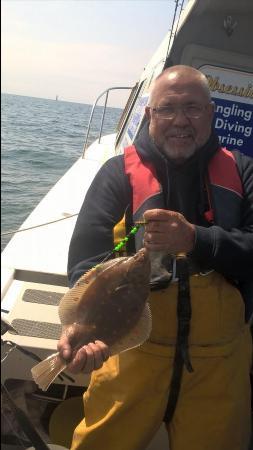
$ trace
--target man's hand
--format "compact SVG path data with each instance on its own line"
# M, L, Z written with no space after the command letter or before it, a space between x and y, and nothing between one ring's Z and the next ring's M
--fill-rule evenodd
M61 357L67 361L72 361L68 364L67 368L71 373L76 374L81 372L84 373L90 373L94 370L101 368L104 362L109 358L110 354L109 349L107 345L101 341L97 340L93 343L90 343L82 347L77 351L72 353L72 352L67 335L64 331L58 343L57 347Z
M182 214L173 211L160 209L152 209L154 210L149 210L144 213L144 220L148 223L145 225L144 244L147 249L151 251L165 251L170 254L187 253L193 250L195 241L195 226L187 221Z

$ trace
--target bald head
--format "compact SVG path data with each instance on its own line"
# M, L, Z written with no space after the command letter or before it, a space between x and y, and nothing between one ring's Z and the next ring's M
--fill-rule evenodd
M178 164L182 163L191 156L206 143L211 133L211 128L214 110L214 105L211 99L207 80L204 74L192 67L181 65L176 65L165 70L152 82L149 104L146 108L146 114L149 120L149 133L151 138L161 152Z
M152 107L156 101L157 93L159 94L161 90L166 89L166 86L171 86L172 88L176 85L186 86L189 90L191 85L198 88L203 94L207 102L210 102L211 100L210 92L207 79L203 73L196 69L190 66L182 65L178 65L167 68L153 81L151 87L149 103Z

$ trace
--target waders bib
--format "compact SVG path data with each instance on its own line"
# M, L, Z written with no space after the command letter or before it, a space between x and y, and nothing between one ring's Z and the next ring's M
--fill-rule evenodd
M244 303L239 292L219 274L213 272L205 276L197 275L190 278L192 313L189 341L189 353L194 372L189 373L184 367L180 392L175 412L168 428L170 450L248 450L250 435L250 384L249 375L251 363L252 346L249 328L244 319ZM84 396L84 409L85 417L75 430L71 450L144 450L162 423L169 393L177 333L177 283L172 283L167 289L151 293L150 302L153 319L153 329L149 340L140 347L110 358L101 369L93 372L90 385Z

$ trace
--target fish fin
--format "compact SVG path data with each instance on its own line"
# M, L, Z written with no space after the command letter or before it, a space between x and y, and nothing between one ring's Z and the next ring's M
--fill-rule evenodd
M128 334L124 336L111 346L110 347L110 351L111 355L114 355L130 349L139 346L145 342L148 338L151 332L152 328L152 320L151 311L148 303L146 303L141 316L138 322Z
M67 363L59 357L59 352L53 354L33 367L31 370L32 376L37 385L44 391L46 391L50 385L55 379L66 367Z
M88 271L81 276L76 282L74 286L67 291L61 299L58 308L58 314L62 325L69 325L77 320L76 315L79 302L82 298L86 290L91 283L102 273L106 270L110 269L114 266L121 263L123 258L116 258L106 262L106 263L99 264ZM126 260L129 258L124 258Z
M79 299L78 294L77 292L71 292L71 288L61 299L58 308L58 314L62 325L68 325L76 321L76 314L77 304Z
M76 321L76 316L77 306L79 302L86 290L90 282L94 280L96 276L96 270L92 269L87 272L79 278L73 287L67 291L61 299L58 308L58 314L62 325L67 325L71 324Z

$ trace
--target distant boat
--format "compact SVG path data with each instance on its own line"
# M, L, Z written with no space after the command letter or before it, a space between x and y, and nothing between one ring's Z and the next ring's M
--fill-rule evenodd
M59 97L57 94L55 100L58 101Z

